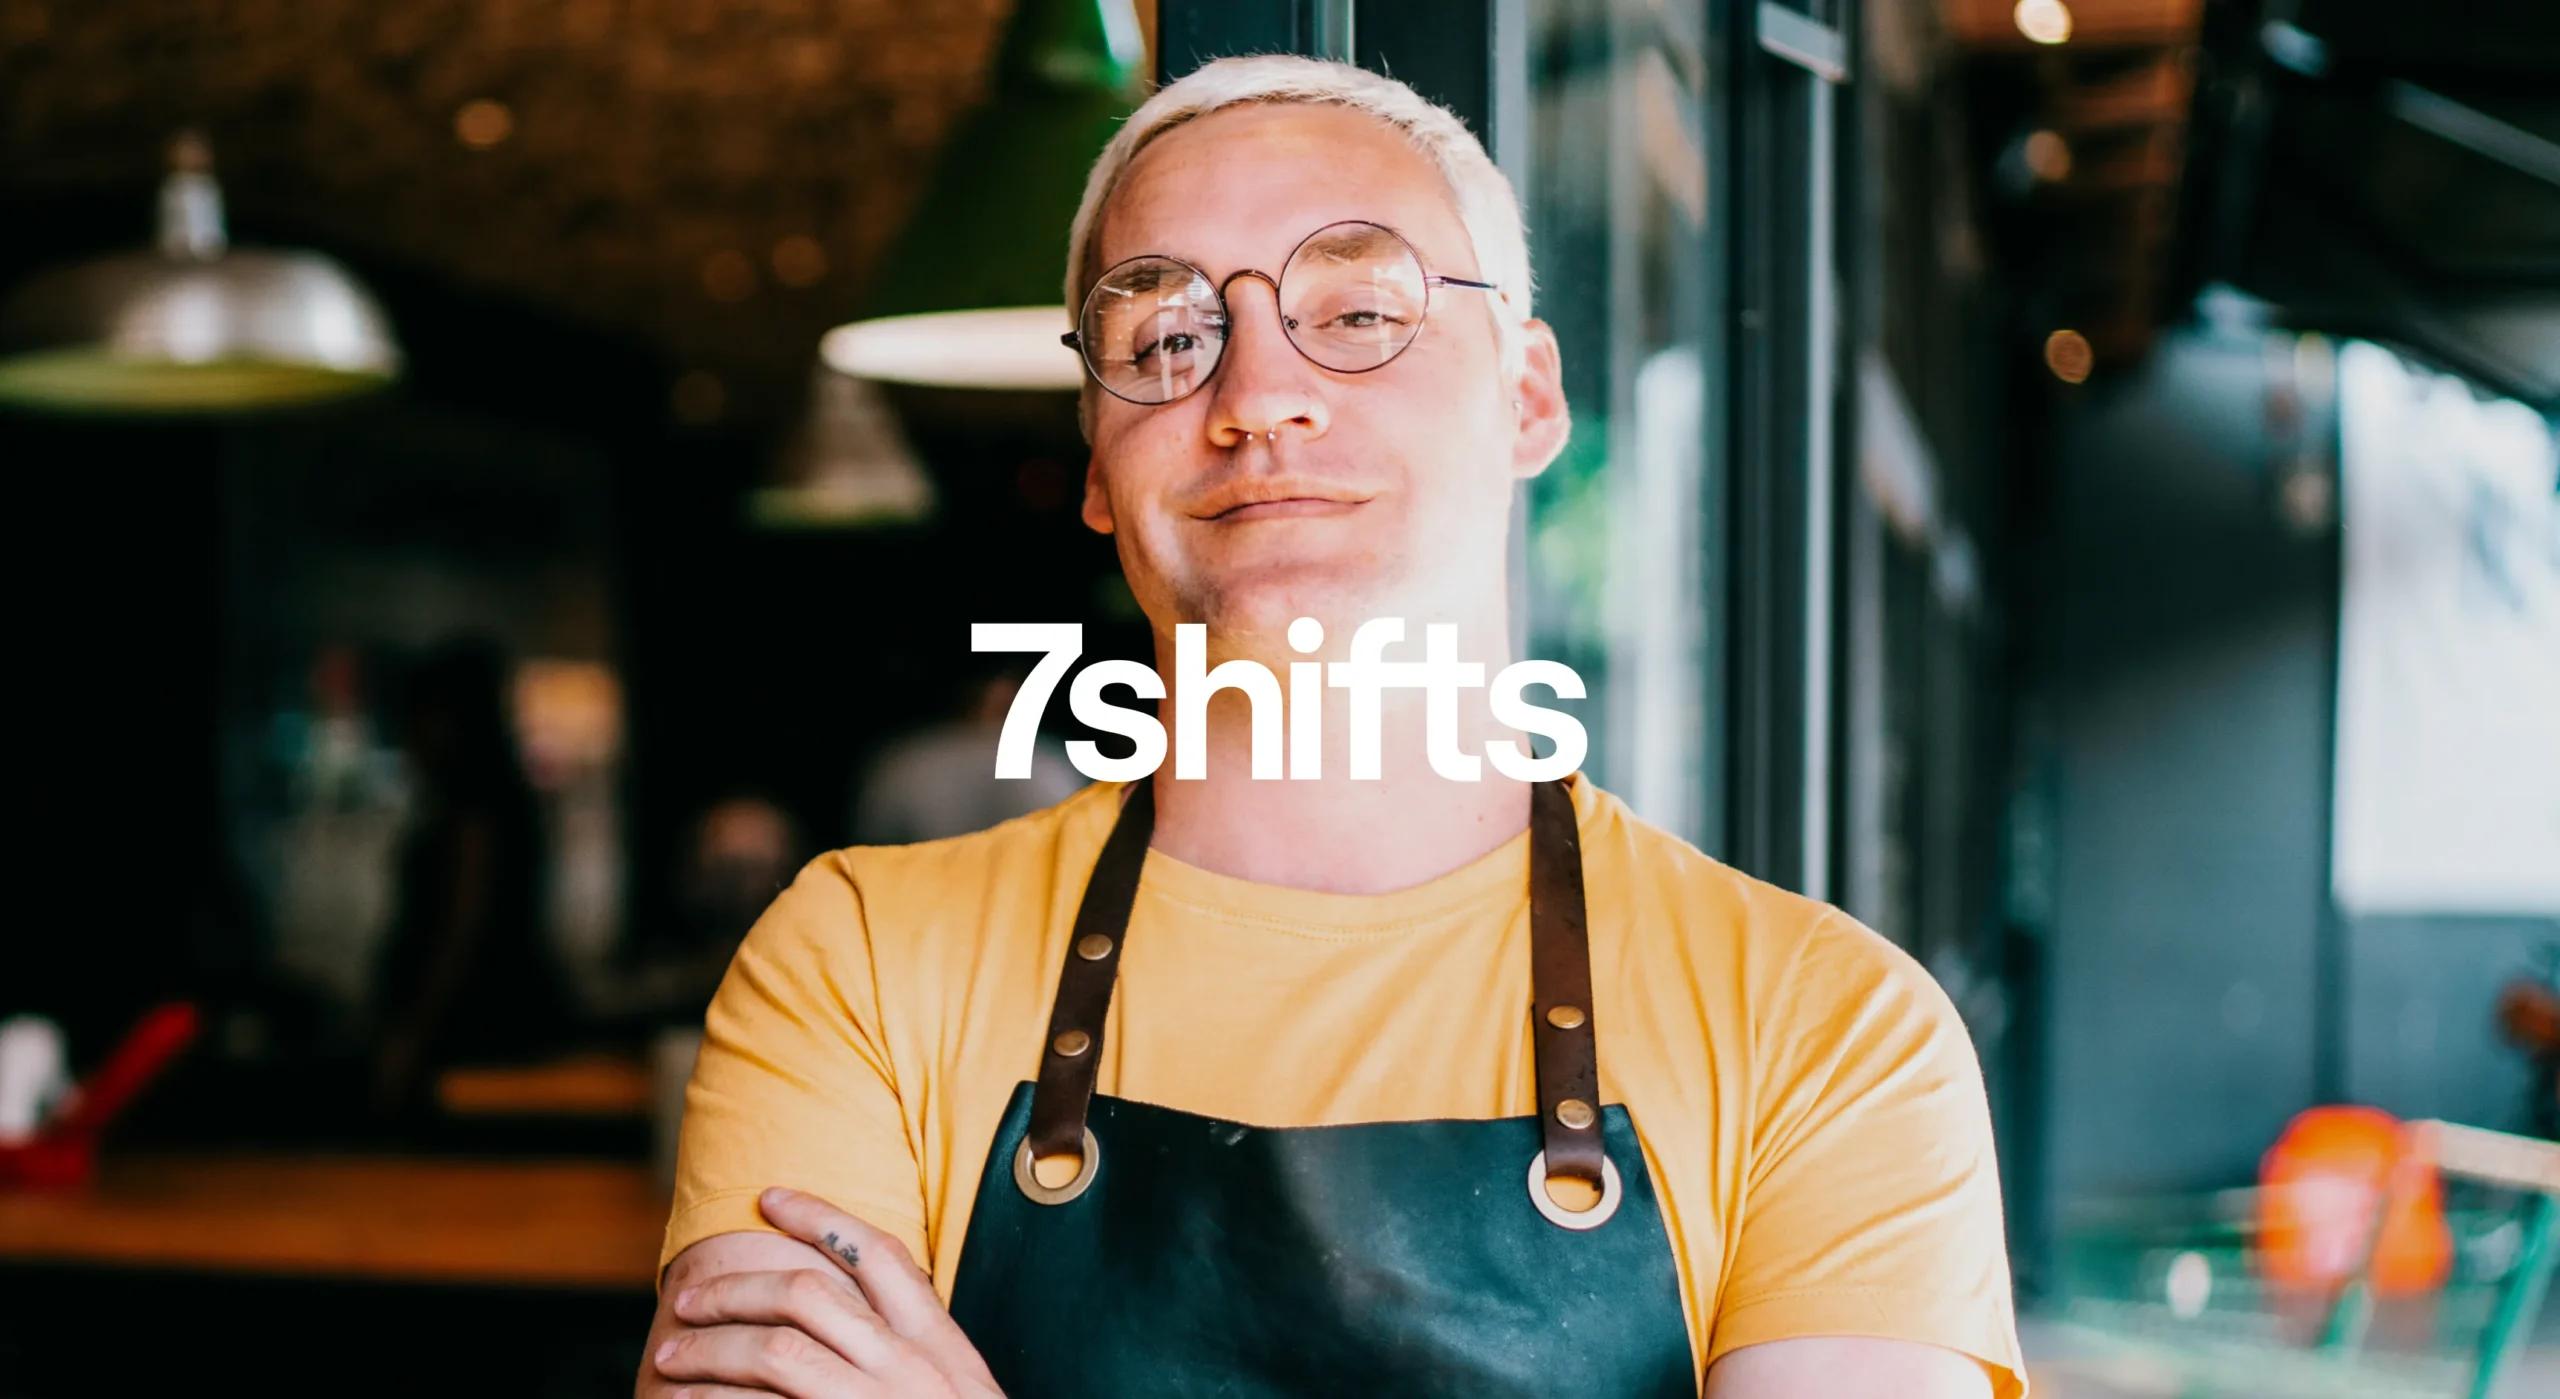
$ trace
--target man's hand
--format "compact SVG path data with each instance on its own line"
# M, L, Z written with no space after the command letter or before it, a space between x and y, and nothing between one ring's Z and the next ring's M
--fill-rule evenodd
M853 1396L928 1396L932 1399L1002 1399L991 1373L900 1241L813 1196L776 1188L759 1198L765 1218L792 1238L735 1233L701 1241L671 1264L637 1392L639 1399L849 1399Z

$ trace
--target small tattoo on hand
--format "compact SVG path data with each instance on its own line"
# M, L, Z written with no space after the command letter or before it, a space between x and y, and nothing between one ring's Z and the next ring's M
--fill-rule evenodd
M856 1269L859 1264L859 1252L857 1246L847 1243L841 1242L836 1234L830 1230L823 1237L824 1245L841 1260L847 1269Z

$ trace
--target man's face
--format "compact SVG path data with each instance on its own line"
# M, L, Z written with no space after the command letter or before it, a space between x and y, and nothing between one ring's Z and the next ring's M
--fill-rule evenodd
M1534 320L1522 328L1522 367L1505 375L1491 292L1436 287L1418 337L1388 364L1364 373L1333 373L1304 358L1285 336L1271 286L1232 274L1250 267L1276 278L1302 237L1345 219L1381 223L1405 236L1430 274L1485 280L1444 179L1397 131L1369 115L1333 105L1235 106L1174 128L1141 151L1110 198L1095 236L1096 269L1145 253L1192 263L1225 288L1232 325L1215 373L1188 397L1153 407L1095 394L1084 520L1114 538L1132 592L1159 631L1185 621L1207 623L1214 649L1278 656L1287 623L1301 614L1322 620L1331 644L1372 616L1404 616L1416 631L1423 621L1491 622L1500 618L1512 483L1544 468L1563 444L1566 423L1551 333Z

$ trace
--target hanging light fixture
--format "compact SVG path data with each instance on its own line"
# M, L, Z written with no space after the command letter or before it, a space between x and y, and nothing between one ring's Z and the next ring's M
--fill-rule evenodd
M813 371L808 408L781 453L772 482L749 493L748 522L770 531L859 528L918 521L931 513L935 494L879 385L819 365Z
M1023 0L1000 49L988 98L967 118L943 152L926 195L876 274L861 318L825 334L820 357L841 373L878 381L943 388L1050 392L1077 389L1082 371L1076 356L1057 341L1068 325L1059 287L1065 238L1093 161L1142 97L1143 40L1130 0Z
M0 304L0 405L64 411L122 413L229 411L317 401L374 389L398 375L400 358L385 315L341 265L315 252L230 248L209 148L201 135L184 132L171 143L169 173L160 190L157 247L42 272Z
M1065 238L1092 163L1142 97L1143 38L1129 0L1022 0L1000 48L986 100L964 119L939 158L925 195L870 281L861 316L823 336L807 411L774 464L773 476L747 498L748 522L772 530L851 528L914 522L932 513L936 497L900 414L968 423L974 431L1054 427L1058 404L1082 382L1080 361L1057 339L1068 323L1059 290Z

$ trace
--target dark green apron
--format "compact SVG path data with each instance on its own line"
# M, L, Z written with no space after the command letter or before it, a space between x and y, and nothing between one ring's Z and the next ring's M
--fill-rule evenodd
M1579 841L1571 795L1561 782L1535 786L1531 835L1533 1026L1539 1115L1282 1128L1249 1126L1092 1092L1116 964L1153 827L1151 788L1134 783L1082 898L1037 1079L1018 1088L994 1136L962 1249L951 1310L1009 1396L1266 1396L1303 1394L1692 1396L1699 1393L1669 1240L1631 1120L1622 1105L1599 1107ZM1600 1202L1576 1216L1549 1199L1538 1175L1548 1169L1604 1187ZM1081 1157L1077 1177L1053 1190L1029 1171L1033 1156Z

